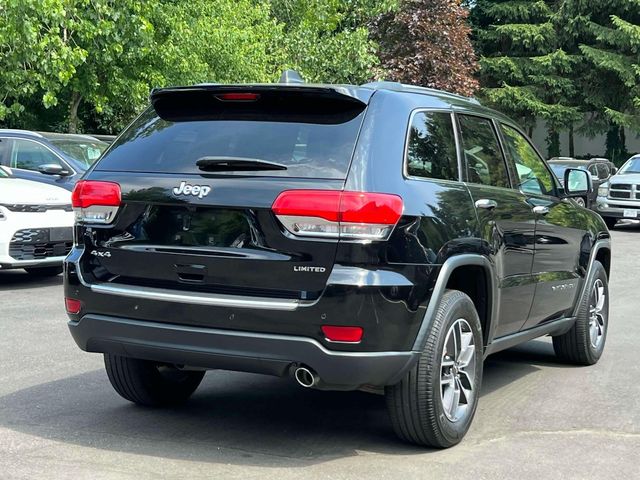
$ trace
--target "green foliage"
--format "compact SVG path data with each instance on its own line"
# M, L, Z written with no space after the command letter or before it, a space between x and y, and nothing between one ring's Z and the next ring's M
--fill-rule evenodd
M141 2L134 0L2 0L0 4L0 84L4 87L0 99L0 125L27 128L118 132L146 102L151 88L178 84L263 82L276 81L284 68L297 68L307 81L360 83L371 79L378 63L376 44L370 39L368 23L394 6L398 0L148 0Z
M555 1L480 0L472 13L472 20L476 28L476 44L481 53L481 80L483 87L481 95L491 104L515 117L531 128L537 119L544 119L549 127L549 154L557 152L557 131L568 127L583 117L579 107L579 93L572 76L578 58L566 51L563 47L554 18Z
M368 81L378 63L376 44L370 39L367 25L378 15L394 7L396 0L271 0L273 16L286 27L282 41L285 67L299 71L305 80L311 82L352 83L358 84Z
M600 1L564 0L558 12L559 23L566 24L567 41L581 56L581 68L577 77L577 84L585 93L584 99L585 109L590 114L582 129L589 133L607 132L607 150L606 155L620 162L627 154L625 144L625 128L640 134L640 0L604 0Z

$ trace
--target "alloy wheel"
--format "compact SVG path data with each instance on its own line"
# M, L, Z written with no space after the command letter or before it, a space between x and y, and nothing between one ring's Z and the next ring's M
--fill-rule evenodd
M589 332L591 344L596 349L600 346L604 338L606 327L606 314L605 309L606 297L605 288L602 280L598 279L594 282L589 301Z
M475 376L477 355L473 332L468 322L461 318L455 321L448 330L445 340L441 362L441 399L444 412L449 421L455 422L464 417L473 404L474 397L476 393Z

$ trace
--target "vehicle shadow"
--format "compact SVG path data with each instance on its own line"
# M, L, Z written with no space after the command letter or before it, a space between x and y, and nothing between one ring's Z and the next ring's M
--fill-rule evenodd
M63 276L59 275L51 277L39 277L31 275L22 270L9 270L5 271L0 271L0 291L23 289L29 289L59 285L61 286L63 282Z
M252 466L297 467L355 455L362 451L402 455L438 453L399 442L394 436L382 396L358 392L327 392L303 389L290 380L249 374L217 371L208 373L200 388L187 404L179 408L149 409L135 406L124 401L113 392L103 371L97 370L37 385L0 397L0 427L51 440L109 450L168 458L215 462L222 461ZM512 350L490 356L486 363L483 396L538 370L538 365L556 365L550 345L544 342L531 342Z

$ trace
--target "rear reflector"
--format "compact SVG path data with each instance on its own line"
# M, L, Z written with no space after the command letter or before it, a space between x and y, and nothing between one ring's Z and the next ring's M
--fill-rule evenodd
M76 299L69 298L65 298L65 305L67 313L72 314L77 314L80 312L82 305L81 301L80 301Z
M75 186L72 195L72 205L76 214L76 220L81 222L92 223L106 224L111 222L115 216L121 203L121 192L120 185L116 183L99 181L81 180Z
M302 236L372 240L383 240L387 238L402 215L403 209L403 202L401 197L392 194L325 190L291 190L282 192L273 203L272 208L277 217L291 234Z
M361 341L363 334L363 330L361 327L351 326L330 326L326 325L321 327L324 335L328 341L350 343L358 343Z

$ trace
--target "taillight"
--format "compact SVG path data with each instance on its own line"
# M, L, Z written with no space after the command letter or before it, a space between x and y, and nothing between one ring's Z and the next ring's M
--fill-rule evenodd
M403 202L401 197L392 194L325 190L289 190L281 193L272 205L272 209L280 221L290 233L298 236L371 240L386 240L403 213Z
M111 182L96 181L88 180L81 180L75 186L72 195L72 205L75 212L76 220L81 222L103 224L107 224L112 222L116 214L121 203L121 190L119 184Z

